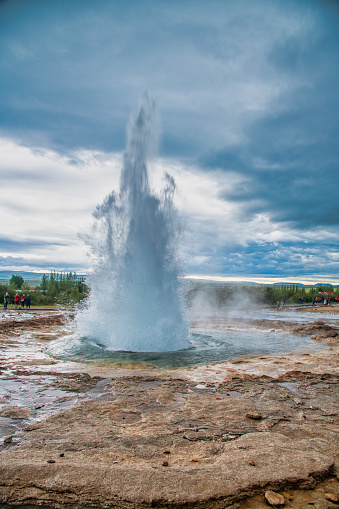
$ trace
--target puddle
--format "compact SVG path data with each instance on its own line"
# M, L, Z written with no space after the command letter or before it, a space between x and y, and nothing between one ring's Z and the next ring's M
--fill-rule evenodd
M184 394L177 392L174 393L175 399L174 401L170 406L171 409L175 409L180 408L184 406L186 402L186 398Z
M140 385L146 387L151 387L149 388L155 387L160 387L164 384L163 383L162 381L155 380L151 380L153 381L149 381L141 382Z
M112 389L111 384L114 380L111 378L106 378L99 380L96 384L96 385L86 392L88 398L93 399L97 399L105 401L110 401L114 399L114 393Z
M227 392L227 396L238 397L243 397L244 395L240 392L238 391L234 391L232 390Z
M38 423L44 421L51 415L71 407L81 400L93 399L112 400L114 396L112 394L110 384L113 379L103 379L98 381L96 385L86 392L80 394L71 391L63 390L52 385L58 378L58 375L29 375L25 376L16 376L15 381L11 378L4 378L0 379L0 415L1 411L5 415L0 417L0 439L19 432L28 425ZM16 415L20 415L26 413L26 416L22 418L17 418Z
M0 410L6 417L0 416L0 438L20 431L29 424L37 423L42 421L55 412L68 408L73 405L79 400L79 396L73 393L50 387L53 377L48 377L27 376L25 377L16 377L16 379L0 379ZM25 408L27 416L23 418L11 417L21 413Z
M297 388L297 384L292 382L278 382L278 385L282 387L286 388L290 391L296 394L300 394L300 392Z

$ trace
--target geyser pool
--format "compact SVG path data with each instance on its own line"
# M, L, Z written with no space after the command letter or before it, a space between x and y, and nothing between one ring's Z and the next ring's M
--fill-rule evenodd
M153 155L157 137L155 106L146 92L137 113L132 115L128 130L128 139L121 176L119 193L112 192L94 212L95 221L92 230L85 238L95 259L93 272L87 279L90 292L85 308L77 314L77 326L79 337L87 337L111 350L138 351L170 351L188 348L188 326L184 314L180 275L181 271L177 247L178 232L176 211L173 205L174 181L169 175L165 175L165 184L161 196L155 195L150 189L147 164Z
M175 368L189 366L203 365L232 360L244 356L281 354L299 351L308 352L324 349L324 345L307 337L280 332L265 331L252 329L223 331L209 330L200 330L192 329L189 335L190 347L183 350L163 352L140 352L114 351L97 342L92 337L66 336L51 342L47 348L47 352L61 359L104 365L117 365L129 367L132 363L136 368L141 363L147 363L150 367L159 368Z

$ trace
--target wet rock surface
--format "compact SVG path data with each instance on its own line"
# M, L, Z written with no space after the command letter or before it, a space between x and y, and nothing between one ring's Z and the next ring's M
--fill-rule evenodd
M337 325L328 324L322 320L313 321L309 323L305 321L304 323L281 320L257 319L246 319L246 318L241 321L242 326L249 328L251 327L272 332L279 331L284 331L299 335L311 336L317 340L335 344L339 344L339 326ZM209 326L212 326L217 329L222 330L225 326L225 320L220 318L214 318L209 319ZM206 324L206 318L201 320L195 320L193 323L193 327L200 327ZM238 322L230 317L227 321L227 327L234 327L238 326Z
M2 340L5 335L12 335L15 333L26 332L28 328L31 331L39 331L41 330L45 332L51 328L54 332L55 327L64 325L67 319L65 314L61 313L51 313L46 316L42 315L38 316L32 312L32 315L27 316L27 312L23 312L19 311L12 313L9 319L0 321L0 332Z
M273 492L284 500L284 507L335 507L339 489L337 474L339 470L338 431L338 351L334 347L321 353L262 357L193 368L170 370L129 370L81 366L76 364L48 366L13 366L2 375L3 381L20 382L33 381L38 388L28 416L21 416L21 429L5 433L14 414L0 418L4 426L3 439L0 455L0 500L4 505L46 505L50 507L155 507L254 508L270 507L264 493ZM40 389L56 394L61 402L57 410L41 419L36 408ZM1 402L1 412L11 407L5 400ZM63 398L72 400L69 407L63 407Z
M338 382L334 375L315 376L308 373L303 381L300 373L287 373L280 378L260 377L238 377L198 390L195 382L162 375L153 377L136 375L113 380L106 386L105 401L99 399L80 402L74 407L49 417L46 421L26 426L21 443L14 447L10 444L3 444L0 471L0 495L2 500L12 504L33 500L50 504L70 503L97 504L129 503L133 508L159 504L208 503L212 508L215 500L222 500L228 504L267 488L314 488L318 481L331 475L338 460L336 406ZM248 419L250 413L262 415L261 419ZM283 384L287 381L296 385L289 388ZM241 393L241 397L228 394Z

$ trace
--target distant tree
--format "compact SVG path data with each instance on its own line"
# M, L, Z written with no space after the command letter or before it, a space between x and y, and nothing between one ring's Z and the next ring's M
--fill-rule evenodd
M24 283L24 279L21 276L17 275L12 275L11 279L10 279L9 283L14 285L17 289L21 289Z
M55 271L53 272L55 273L51 272L50 277L48 283L47 296L50 298L55 298L58 292L57 279L57 275Z
M42 278L41 279L41 290L44 296L45 294L46 296L48 285L48 279L46 275L47 274L43 274Z

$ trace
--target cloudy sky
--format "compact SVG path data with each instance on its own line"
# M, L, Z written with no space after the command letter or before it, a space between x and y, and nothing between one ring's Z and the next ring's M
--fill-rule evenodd
M37 271L64 270L89 271L86 249L78 235L90 227L93 209L113 189L118 189L122 157L126 143L126 128L131 112L136 109L146 88L157 104L161 127L158 156L150 171L156 187L164 170L174 175L178 188L176 202L185 226L181 246L185 274L254 280L339 281L339 3L334 0L188 0L184 2L172 0L2 0L0 7L0 170L1 191L0 269Z

